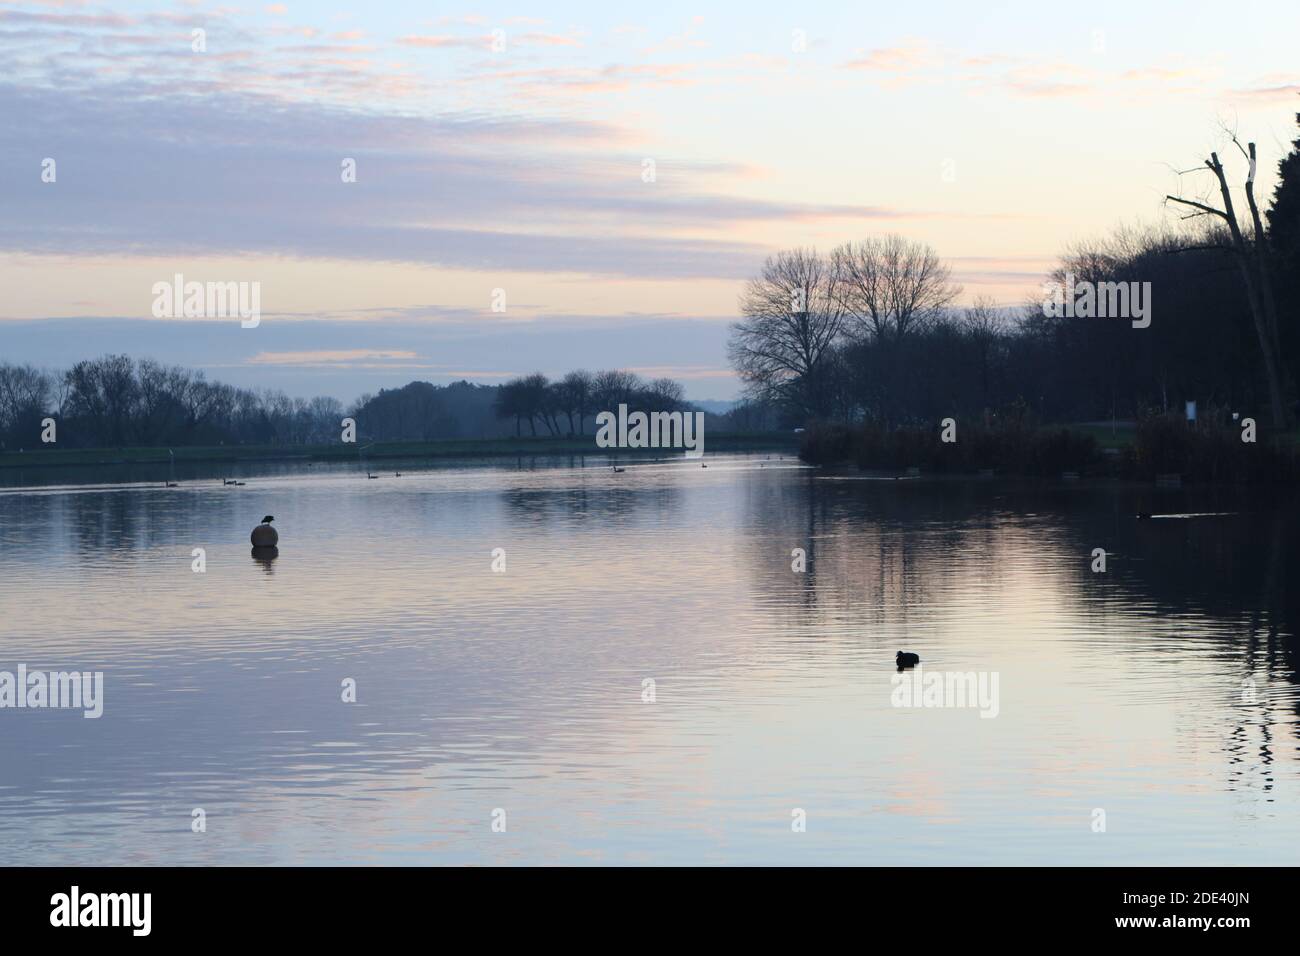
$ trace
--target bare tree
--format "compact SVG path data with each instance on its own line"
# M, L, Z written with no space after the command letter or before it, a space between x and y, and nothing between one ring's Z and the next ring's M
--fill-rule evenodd
M577 416L577 434L581 435L584 430L585 418L591 410L592 395L594 383L594 378L591 373L584 370L575 370L566 374L558 385L564 402L564 410L567 416L570 434L574 434L574 416Z
M98 359L79 362L66 373L68 388L67 404L74 415L83 417L93 424L96 434L105 439L111 447L122 447L129 438L138 390L133 360L125 355L109 355Z
M1277 315L1266 241L1254 193L1254 181L1256 173L1256 145L1252 142L1244 149L1234 134L1231 139L1249 163L1245 192L1251 216L1251 235L1247 237L1240 226L1224 167L1215 151L1204 164L1213 174L1217 182L1223 208L1213 205L1208 197L1195 200L1168 194L1165 199L1193 209L1183 219L1189 219L1207 215L1218 218L1226 224L1231 245L1246 288L1247 298L1263 360L1269 395L1273 425L1280 429L1285 427L1286 413L1283 392Z
M1003 332L1003 324L998 315L995 300L985 296L979 296L973 305L965 309L959 325L975 346L979 356L980 364L982 406L987 409L989 405L989 377L990 354L994 345Z
M845 243L831 252L837 291L856 331L883 340L901 341L911 331L938 317L960 292L962 288L951 281L951 272L929 245L896 235Z
M30 365L19 366L0 362L0 439L9 436L21 444L33 444L39 429L39 421L51 408L54 386L52 378L49 374Z
M624 370L608 370L597 373L594 377L592 388L593 407L597 410L614 411L620 403L632 404L637 391L642 387L642 381L635 373Z
M832 349L844 326L845 310L834 270L814 249L798 249L780 252L766 260L759 276L748 281L739 302L744 319L733 325L728 347L730 360L752 397L782 403L814 417L824 417L831 408L830 369Z
M686 404L684 387L678 382L670 378L662 377L649 382L645 390L647 404L651 406L653 410L670 411L682 409Z
M506 419L511 417L515 418L516 432L516 437L520 437L522 419L527 413L523 382L521 378L515 378L504 383L499 387L495 402L495 412L498 418ZM535 425L533 429L535 435Z

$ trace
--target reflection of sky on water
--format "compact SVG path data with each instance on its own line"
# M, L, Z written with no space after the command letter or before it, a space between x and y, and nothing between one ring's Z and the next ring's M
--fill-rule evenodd
M1297 862L1295 611L1285 587L1298 563L1295 514L1252 501L1168 499L1159 510L1243 511L1197 522L1135 522L1142 492L945 482L830 482L761 456L693 468L676 462L627 471L477 467L415 471L368 482L349 469L276 470L236 490L218 484L0 494L0 668L104 669L105 717L89 722L73 712L0 711L0 851L11 862L711 862L1121 863ZM896 649L917 650L927 668L1000 672L1001 716L889 706ZM282 546L273 563L251 558L247 533L264 513L275 513ZM1106 576L1087 570L1093 546L1111 552ZM807 548L809 574L790 572L791 548ZM190 809L208 810L208 833L190 833ZM808 810L808 833L790 833L791 808ZM357 679L359 703L340 702L342 678ZM508 810L508 833L489 831L492 808ZM1243 705L1241 680L1254 675L1259 702ZM1107 810L1107 834L1090 832L1092 808ZM507 549L507 573L489 571L494 547ZM643 678L656 679L657 703L640 702ZM194 547L206 549L207 573L190 571Z

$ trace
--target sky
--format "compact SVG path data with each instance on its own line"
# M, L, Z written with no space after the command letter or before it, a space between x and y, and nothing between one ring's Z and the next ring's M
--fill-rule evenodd
M963 286L962 303L984 295L1011 307L1037 295L1043 276L1068 246L1125 224L1176 222L1165 193L1203 194L1210 184L1193 170L1216 148L1240 180L1245 164L1225 148L1225 126L1260 144L1260 195L1271 195L1276 162L1295 138L1300 98L1300 5L1285 3L1094 4L1066 9L1051 4L675 3L289 3L237 5L0 0L0 359L58 368L112 351L204 369L211 379L344 399L413 380L498 382L517 374L617 367L680 379L692 399L733 399L739 390L724 347L743 284L774 251L896 233L932 244ZM259 283L262 320L154 316L154 284L179 274L189 281Z

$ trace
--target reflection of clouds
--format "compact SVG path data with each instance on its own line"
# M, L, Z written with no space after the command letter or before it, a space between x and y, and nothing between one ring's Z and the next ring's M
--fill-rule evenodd
M61 752L60 764L79 767L74 781L39 798L51 813L76 814L108 804L114 813L131 814L126 792L139 785L167 801L235 810L248 800L273 807L289 792L345 791L364 801L371 783L398 788L402 779L423 792L422 813L437 792L494 779L516 786L546 751L566 748L576 733L588 757L571 765L578 771L626 745L612 722L638 701L644 673L668 677L697 651L684 642L661 641L656 619L609 628L631 605L649 607L673 598L674 576L647 573L640 562L667 544L646 532L631 551L558 523L568 509L588 506L594 524L610 516L627 532L651 529L622 489L593 488L589 500L566 486L568 473L551 465L535 471L412 474L387 494L345 477L251 484L237 499L212 492L170 497L141 489L110 494L47 496L79 519L44 527L43 544L49 551L89 549L78 573L90 586L70 595L67 568L25 577L29 599L13 623L24 646L64 658L109 655L110 731L89 740L80 728L32 723L0 744L0 759L9 796L0 817L20 821L59 769L25 755ZM283 542L272 577L248 557L243 511L263 511L273 501ZM663 520L673 512L671 491L643 495L642 509ZM339 676L357 677L361 702L352 710L339 702ZM194 540L208 548L206 576L190 572L188 547ZM491 544L509 548L509 573L488 572ZM6 519L24 512L27 496L0 498ZM21 558L7 550L0 558L7 573ZM190 852L161 842L155 856ZM266 835L254 821L248 838ZM525 522L517 509L540 516ZM618 502L599 501L612 489Z
M99 722L28 713L0 737L0 848L58 858L76 828L91 828L105 860L151 862L566 861L585 845L595 860L788 861L789 807L809 807L808 853L818 860L953 862L948 853L1041 855L1098 805L1112 810L1113 829L1169 799L1201 801L1186 820L1295 799L1293 685L1282 684L1289 636L1243 628L1241 610L1258 606L1261 555L1228 574L1251 527L1207 529L1181 529L1183 558L1159 557L1171 543L1135 527L1123 497L940 483L824 482L811 471L780 471L761 456L704 470L668 465L574 471L555 461L407 471L401 481L367 481L343 466L304 476L283 465L241 488L0 495L0 601L6 609L4 660L106 671L105 715ZM891 709L892 654L902 645L936 668L1000 672L1002 715L982 721L976 712ZM1209 560L1228 581L1208 602L1236 613L1207 612L1195 590L1176 600L1180 568L1154 564ZM283 537L273 576L248 557L248 522L274 512ZM1124 840L1125 860L1176 858L1178 834L1159 829ZM1242 642L1256 641L1254 671L1272 708L1239 709ZM1113 576L1101 583L1085 570L1095 542L1114 543ZM513 841L489 843L488 810L508 808ZM208 842L189 840L190 807L209 810ZM1259 833L1219 821L1208 831L1250 843ZM809 546L809 574L791 572L789 549ZM340 702L341 678L357 679L358 704ZM207 549L207 574L190 571L192 546ZM642 678L657 680L657 703L640 703ZM507 549L507 572L490 571L493 547ZM1057 857L1089 859L1090 848L1069 845ZM1292 556L1284 533L1279 578Z

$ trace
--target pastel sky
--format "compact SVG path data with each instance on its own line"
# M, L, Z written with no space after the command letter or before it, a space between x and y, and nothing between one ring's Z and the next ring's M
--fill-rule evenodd
M212 378L343 398L416 379L493 381L541 368L624 367L681 378L691 398L731 398L737 391L723 348L742 284L773 250L896 232L931 243L951 264L968 300L985 294L1011 306L1031 295L1064 247L1125 222L1172 220L1160 198L1224 139L1223 123L1259 143L1264 196L1300 109L1300 4L1096 3L1063 10L1049 3L729 3L363 4L332 2L236 5L0 0L0 359L58 367L112 350L205 368ZM152 285L179 272L190 280L260 282L262 324L151 317ZM356 160L357 182L342 182L342 161ZM43 159L56 160L56 182L42 182ZM505 289L506 312L491 311L493 289ZM206 50L194 51L192 30L205 30Z

